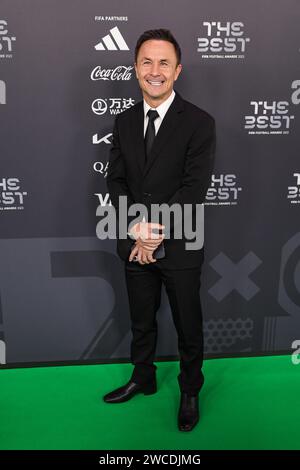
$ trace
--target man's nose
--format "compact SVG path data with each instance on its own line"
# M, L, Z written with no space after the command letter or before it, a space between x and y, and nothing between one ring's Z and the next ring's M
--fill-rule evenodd
M151 75L157 76L155 75L160 75L159 64L157 63L153 63L152 66L151 71Z

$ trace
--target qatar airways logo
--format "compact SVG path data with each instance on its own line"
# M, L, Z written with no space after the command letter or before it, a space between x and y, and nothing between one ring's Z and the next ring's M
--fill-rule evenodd
M292 90L290 101L286 100L251 100L249 113L245 117L245 122L244 127L248 132L248 134L282 135L289 134L294 122L295 117L293 111L294 105L298 105L300 102L300 80L294 80L291 85Z
M105 69L100 67L102 66L97 66L92 70L90 78L94 81L101 80L109 81L107 80L116 81L129 81L132 77L132 71L134 67L132 66L130 66L120 65L112 69Z
M109 162L107 161L104 162L100 161L96 161L93 165L93 170L96 172L100 174L105 178L107 177L108 168L109 166ZM100 197L98 193L97 195L99 199L99 203L102 204L103 200Z
M203 59L224 59L228 58L233 59L244 59L247 46L250 41L250 38L245 36L244 29L244 22L234 22L204 21L203 26L204 31L203 36L197 38L198 44L197 52L200 52Z

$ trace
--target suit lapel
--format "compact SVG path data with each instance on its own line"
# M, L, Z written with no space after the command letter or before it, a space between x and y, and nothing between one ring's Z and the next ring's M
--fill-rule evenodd
M141 172L144 178L149 171L164 145L169 141L171 135L174 131L179 123L180 118L180 114L183 110L185 104L180 96L176 91L176 95L167 112L160 126L152 147L146 166L144 165L145 159L144 136L144 120L143 101L137 104L137 108L133 125L133 129L136 145L136 155Z

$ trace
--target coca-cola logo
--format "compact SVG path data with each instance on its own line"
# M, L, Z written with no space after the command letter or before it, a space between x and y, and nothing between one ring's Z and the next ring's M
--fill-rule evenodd
M120 65L112 69L105 69L100 67L102 66L96 66L91 73L91 79L95 81L98 80L130 80L132 75L131 71L133 70L133 66L130 66Z

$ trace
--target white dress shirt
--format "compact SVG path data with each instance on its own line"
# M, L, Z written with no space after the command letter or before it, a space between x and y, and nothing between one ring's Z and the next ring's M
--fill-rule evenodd
M155 129L155 131L156 135L161 124L163 119L169 108L175 97L175 92L173 89L172 92L170 96L161 104L156 108L152 108L144 99L144 137L145 135L149 119L147 115L148 110L151 109L158 111L159 117L155 119L154 123Z

